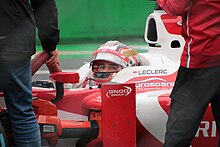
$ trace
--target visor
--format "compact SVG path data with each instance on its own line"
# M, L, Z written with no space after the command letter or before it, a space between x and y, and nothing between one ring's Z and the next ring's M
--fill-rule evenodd
M102 60L111 62L122 66L123 67L127 67L127 62L118 56L115 55L110 53L104 52L99 52L101 53L96 53L98 54L94 55L91 62L97 61L98 60Z

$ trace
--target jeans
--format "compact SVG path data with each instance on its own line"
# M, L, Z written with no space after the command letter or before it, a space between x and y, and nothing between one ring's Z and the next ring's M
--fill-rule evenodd
M18 147L40 147L41 145L41 141L39 127L32 106L32 97L31 74L31 58L26 58L28 59L19 60L15 62L9 61L0 61L0 85L2 92L3 90L6 105L12 125L12 129L14 132L14 136L15 146Z

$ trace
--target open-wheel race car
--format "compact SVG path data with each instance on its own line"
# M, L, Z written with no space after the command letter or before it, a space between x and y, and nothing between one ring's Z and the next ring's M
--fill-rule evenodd
M162 10L156 7L153 13L149 15L146 21L145 40L149 45L149 49L143 53L139 53L140 65L123 69L117 73L109 83L87 88L66 88L65 83L75 84L80 82L81 78L85 72L83 67L75 72L62 72L56 68L50 70L50 77L55 83L55 88L41 87L33 87L33 105L38 122L41 130L42 138L47 140L50 146L56 146L59 139L66 138L79 138L75 145L76 147L102 147L135 147L160 147L163 145L166 127L166 123L169 112L170 100L169 96L174 84L179 64L179 60L184 44L184 39L180 36L181 28L181 17L177 16L169 16ZM198 147L215 146L217 143L217 136L216 125L213 119L210 106L208 107L200 126L192 143L191 147ZM13 132L11 131L6 109L0 108L0 114L1 120L0 127L1 131L0 138L2 147L5 141L11 138ZM3 97L1 92L0 96Z

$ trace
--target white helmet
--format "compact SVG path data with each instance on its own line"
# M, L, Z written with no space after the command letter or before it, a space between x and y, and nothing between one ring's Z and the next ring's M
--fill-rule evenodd
M114 74L121 70L121 69L125 68L129 66L138 66L137 51L133 49L118 41L109 41L99 47L92 55L92 60L90 63L90 64L92 68L93 74L92 76L95 82L96 81L98 83L104 83L108 82L113 78ZM109 63L113 63L117 65L119 65L118 68L119 69L112 72L101 72L98 70L96 69L99 67L99 63L105 61L106 61Z
M133 49L118 41L109 41L99 47L92 55L92 58L91 65L95 62L93 61L101 60L108 61L119 65L123 68L130 66L137 66L139 61L138 62L137 55L137 51Z

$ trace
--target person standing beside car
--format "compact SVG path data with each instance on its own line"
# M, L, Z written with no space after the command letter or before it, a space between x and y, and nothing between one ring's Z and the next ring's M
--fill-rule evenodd
M220 75L220 48L219 44L220 40L220 0L179 0L181 1L173 0L157 0L157 2L161 8L171 15L182 16L182 35L185 40L185 45L181 57L181 61L175 84L170 96L171 100L170 112L167 123L164 147L189 147L197 131L204 114L210 102L214 118L216 122L218 133L220 133ZM220 147L220 143L218 143L218 147Z
M38 28L38 34L42 47L45 51L49 52L51 56L46 63L49 67L58 64L58 53L56 46L59 41L59 35L57 11L55 0L2 0L0 6L0 88L3 92L7 109L8 111L14 133L14 141L16 147L41 147L41 140L39 128L32 106L31 67L31 56L35 53L36 27Z

